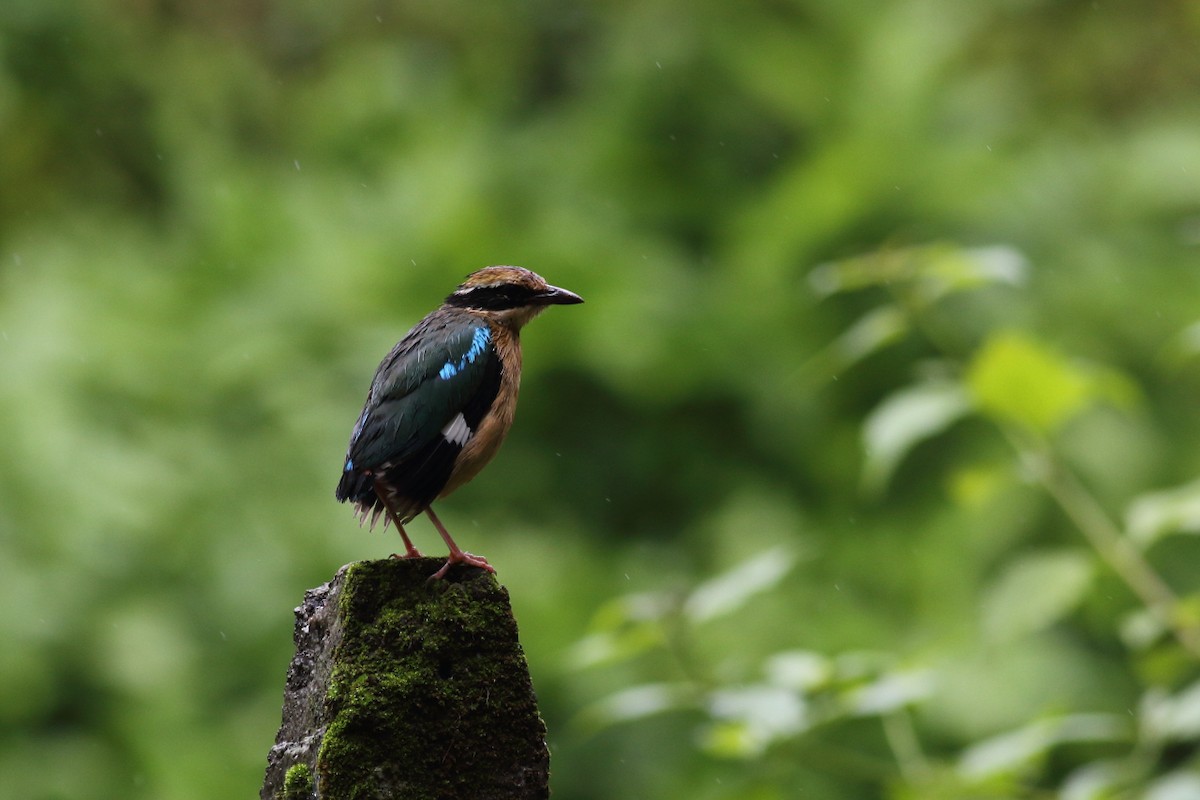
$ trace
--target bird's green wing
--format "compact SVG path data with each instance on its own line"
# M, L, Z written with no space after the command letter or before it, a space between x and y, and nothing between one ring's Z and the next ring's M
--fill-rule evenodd
M376 373L369 399L355 428L347 454L346 471L371 469L386 463L399 463L443 433L443 428L469 406L479 406L476 397L492 372L498 376L499 367L490 329L477 321L440 320L431 318L422 323L389 354ZM482 411L486 410L496 393L493 389Z

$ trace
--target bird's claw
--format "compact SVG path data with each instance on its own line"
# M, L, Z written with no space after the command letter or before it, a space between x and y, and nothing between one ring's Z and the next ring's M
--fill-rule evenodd
M460 550L451 552L444 565L435 573L428 580L439 580L445 577L451 567L457 564L463 564L480 568L491 573L496 573L495 568L491 566L485 557L475 555L465 551Z
M419 558L423 558L423 554L414 547L410 547L405 554L391 553L390 558L399 560L403 560Z

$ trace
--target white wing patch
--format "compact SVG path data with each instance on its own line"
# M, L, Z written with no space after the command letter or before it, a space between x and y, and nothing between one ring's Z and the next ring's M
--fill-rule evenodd
M444 438L450 443L462 447L471 439L474 433L468 425L462 413L458 413L441 431Z

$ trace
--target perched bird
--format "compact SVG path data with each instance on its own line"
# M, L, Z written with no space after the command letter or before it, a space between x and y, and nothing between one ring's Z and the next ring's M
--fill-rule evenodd
M515 266L490 266L470 274L445 301L404 336L377 367L363 411L354 426L336 494L337 501L353 503L361 524L369 518L372 529L382 513L394 524L404 541L406 558L421 556L402 527L424 510L450 550L448 561L433 577L442 578L453 564L463 563L495 572L485 558L467 553L456 544L430 506L473 478L497 452L513 421L521 372L520 328L548 306L583 303L581 296L548 284L534 272Z

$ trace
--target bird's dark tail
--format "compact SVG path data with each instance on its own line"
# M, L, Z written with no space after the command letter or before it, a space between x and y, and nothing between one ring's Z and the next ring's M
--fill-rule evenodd
M359 472L355 470L346 470L342 475L335 491L335 497L340 503L349 501L358 504L372 505L378 500L375 490L375 479L373 475Z
M370 521L370 526L373 530L376 523L386 509L375 488L375 477L370 474L365 474L347 470L342 476L335 492L336 499L340 502L351 502L355 507L355 515L359 518L360 525ZM385 515L384 520L385 529L389 520Z

